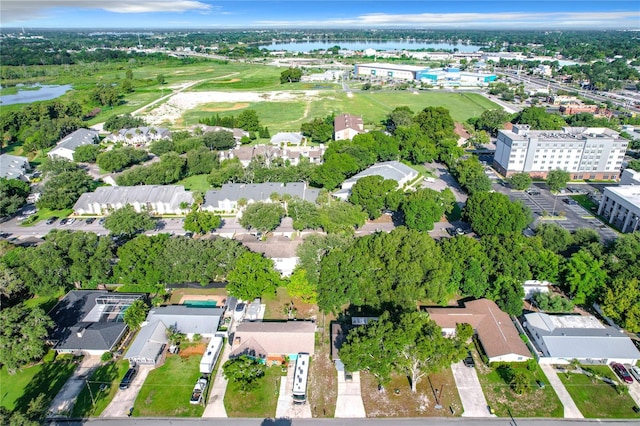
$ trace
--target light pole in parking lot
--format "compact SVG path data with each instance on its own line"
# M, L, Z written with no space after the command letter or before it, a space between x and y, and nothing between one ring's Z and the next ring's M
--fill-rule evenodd
M554 201L553 208L552 217L555 216L556 203L557 203L558 194L557 193L553 195L555 196Z

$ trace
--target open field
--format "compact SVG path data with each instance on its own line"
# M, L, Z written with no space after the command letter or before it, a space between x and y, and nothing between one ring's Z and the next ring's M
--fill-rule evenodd
M194 385L200 376L199 367L202 351L186 357L179 355L167 355L164 365L151 371L144 383L135 402L133 415L140 417L158 416L163 417L200 417L205 409L202 405L193 405L189 402Z
M246 392L240 390L238 385L233 382L229 382L224 399L224 404L229 417L251 417L272 418L275 416L280 384L280 378L287 373L282 372L280 366L273 366L267 368L264 376L258 380L255 388Z
M583 374L571 373L561 373L557 375L563 383L578 408L585 418L635 418L640 419L640 413L633 413L632 408L635 404L627 392L620 394L616 391L615 387L597 379L593 379ZM585 369L591 370L597 374L611 378L614 376L609 367L595 367L589 366ZM625 387L628 385L620 384L619 386Z
M50 403L71 375L77 366L73 357L62 357L55 359L55 353L51 351L45 356L43 361L30 367L21 369L16 374L10 375L5 367L0 368L0 382L1 386L0 405L10 410L18 409L23 412L27 410L29 403L41 394L45 395L45 407Z
M208 174L203 174L201 175L196 175L185 178L175 183L175 185L184 185L186 190L191 191L196 191L200 192L204 194L207 191L214 188L207 182Z
M526 363L510 363L514 370L526 376L529 387L523 394L518 395L500 375L497 369L477 362L478 377L489 405L499 417L507 417L511 415L515 417L563 417L564 409L553 388L547 383L546 377L537 363L533 371L528 370ZM540 380L546 384L544 389L540 389L535 380Z
M362 397L366 412L368 417L445 417L460 416L462 412L462 406L452 373L450 368L437 373L432 373L418 382L416 394L412 393L407 377L399 374L393 374L390 382L385 385L382 392L378 391L377 382L374 376L365 372L361 372ZM437 410L435 395L436 390L440 394L438 400L442 407Z
M83 387L75 402L73 409L72 416L76 418L98 417L116 395L119 384L129 367L129 362L122 359L116 362L112 361L102 365L96 369L88 380L89 386L91 389L91 394L87 387ZM92 402L92 394L95 401L95 407Z

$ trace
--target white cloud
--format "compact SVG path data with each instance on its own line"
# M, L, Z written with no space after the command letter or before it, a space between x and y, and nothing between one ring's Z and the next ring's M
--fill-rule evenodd
M530 13L519 12L477 13L451 13L393 14L376 13L366 14L351 18L344 18L319 21L255 21L253 26L288 27L342 27L351 27L355 26L370 27L418 27L441 28L476 28L480 29L523 28L552 28L557 27L587 29L610 28L637 27L640 17L640 11L621 11L619 12L552 12Z
M167 12L173 13L191 11L209 12L217 7L195 0L69 0L2 0L0 18L3 23L17 23L21 21L32 20L45 17L50 14L52 9L57 8L98 9L116 13L134 13Z

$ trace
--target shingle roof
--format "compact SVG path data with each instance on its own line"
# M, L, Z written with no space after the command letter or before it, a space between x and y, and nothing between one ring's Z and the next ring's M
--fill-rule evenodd
M25 172L29 167L29 163L26 157L10 155L11 154L2 154L0 157L0 176L9 179L17 179L23 176Z
M316 324L308 321L289 321L287 322L244 322L238 325L234 336L234 340L239 342L231 353L237 355L237 350L241 352L245 348L244 344L250 340L254 341L253 345L261 347L267 354L290 354L304 352L314 354L315 332Z
M343 114L335 117L334 120L334 131L337 132L347 129L352 129L361 132L364 130L362 117L349 114Z
M269 200L271 194L276 193L281 195L286 194L306 200L311 202L315 202L319 194L319 190L314 188L310 188L304 183L273 183L249 184L224 184L220 190L215 190L207 191L203 206L210 206L214 208L218 208L219 202L225 200L237 201L242 198L247 200L262 201Z
M66 148L72 150L82 145L95 144L98 139L98 132L94 130L86 129L82 128L75 131L64 138L57 143L57 148Z
M166 327L162 321L156 321L156 322L144 325L140 330L125 355L125 358L135 358L156 359L162 348L162 347L168 343L168 339L166 333Z
M476 331L479 339L488 357L492 358L510 354L516 354L531 358L531 354L522 340L509 315L502 311L493 301L486 299L480 299L464 303L464 308L427 308L430 317L440 328L455 328L458 323L469 323Z
M172 305L154 308L150 311L146 320L150 323L157 321L162 321L167 328L176 328L180 333L191 334L214 334L217 330L220 319L224 313L224 308L204 307L193 307L182 305Z
M95 192L91 192L82 194L74 206L74 210L81 209L87 209L90 203L97 203L101 205L121 203L121 204L146 203L165 203L178 206L183 202L191 204L194 200L191 192L185 191L184 186L178 185L141 185L139 186L133 186L115 187L107 186L97 188Z

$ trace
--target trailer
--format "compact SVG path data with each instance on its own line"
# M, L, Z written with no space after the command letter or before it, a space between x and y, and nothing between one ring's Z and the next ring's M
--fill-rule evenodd
M201 360L200 365L200 372L203 374L210 374L212 373L219 356L222 349L223 343L223 337L212 337L209 343Z

